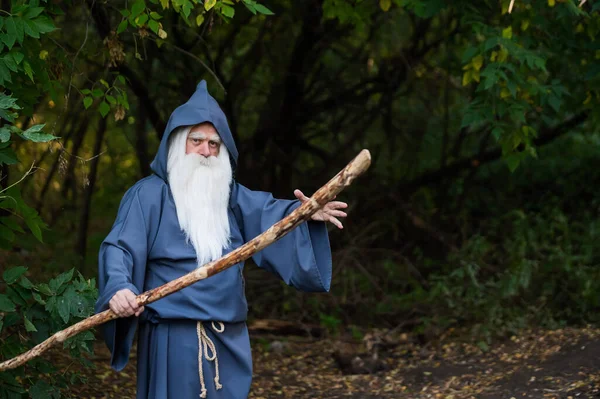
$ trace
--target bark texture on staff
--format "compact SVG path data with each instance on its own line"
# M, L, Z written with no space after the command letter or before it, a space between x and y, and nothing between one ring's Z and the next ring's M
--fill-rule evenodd
M178 291L196 282L207 278L249 258L256 253L278 240L300 224L308 219L323 206L330 201L346 187L350 185L354 179L366 171L370 165L371 159L369 150L362 150L350 163L326 184L313 194L312 197L289 215L252 240L219 259L210 263L164 285L145 292L137 296L137 304L144 305L154 302L168 295ZM57 333L28 351L12 359L0 363L0 372L18 367L32 359L39 356L51 347L79 333L119 317L109 309L79 322Z

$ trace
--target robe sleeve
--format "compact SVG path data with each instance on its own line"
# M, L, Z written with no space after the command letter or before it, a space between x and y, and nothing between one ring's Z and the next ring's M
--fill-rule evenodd
M146 218L143 212L139 197L139 191L134 187L125 194L121 203L117 217L111 231L101 245L99 253L99 272L98 276L99 296L95 308L96 312L101 312L108 309L110 300L116 292L122 289L129 289L137 295L143 290L144 279L148 249L148 241L149 233L146 227ZM137 317L131 317L117 319L104 324L102 328L105 341L111 353L111 366L118 371L122 370L128 362L129 354L137 325Z
M332 266L331 253L327 229L325 222L309 221L303 223L279 240L254 255L253 259L258 266L271 272L278 276L287 284L303 291L312 292L327 292L330 288L332 273ZM300 201L284 200L276 199L269 193L250 190L236 182L232 193L235 197L235 204L241 229L246 243L269 228L301 205Z

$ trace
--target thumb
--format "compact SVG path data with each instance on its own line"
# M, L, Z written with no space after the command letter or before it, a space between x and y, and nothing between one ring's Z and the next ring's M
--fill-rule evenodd
M302 202L304 202L308 200L309 198L304 195L299 189L295 189L297 190L294 190L294 195Z

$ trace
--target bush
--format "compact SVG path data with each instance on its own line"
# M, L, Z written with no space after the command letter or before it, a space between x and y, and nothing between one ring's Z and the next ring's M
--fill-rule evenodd
M93 314L93 307L97 294L96 284L94 280L85 280L82 275L72 269L52 279L47 283L34 283L26 277L27 268L21 266L12 268L5 271L0 282L3 292L0 296L0 357L5 360L12 358L26 351L45 340L53 334ZM74 367L69 367L57 372L60 366L44 358L37 358L16 369L0 373L0 398L25 398L28 391L30 398L61 398L61 389L83 380ZM94 335L91 331L86 331L66 340L63 345L63 349L68 349L73 360L89 368L93 364L82 355L86 353L92 354Z

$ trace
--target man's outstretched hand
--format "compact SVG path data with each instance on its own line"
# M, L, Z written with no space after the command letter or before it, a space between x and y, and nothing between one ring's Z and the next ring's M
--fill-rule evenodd
M324 207L312 215L312 220L319 221L324 221L329 222L333 224L338 228L343 229L343 224L336 218L343 218L347 216L347 214L339 209L347 208L348 205L346 203L338 201L332 201L327 203ZM294 195L303 203L310 199L304 195L299 189L294 190Z
M135 314L136 317L140 315L144 310L144 307L138 305L136 300L136 296L131 290L127 289L123 289L116 292L109 302L110 309L120 317L128 317Z

